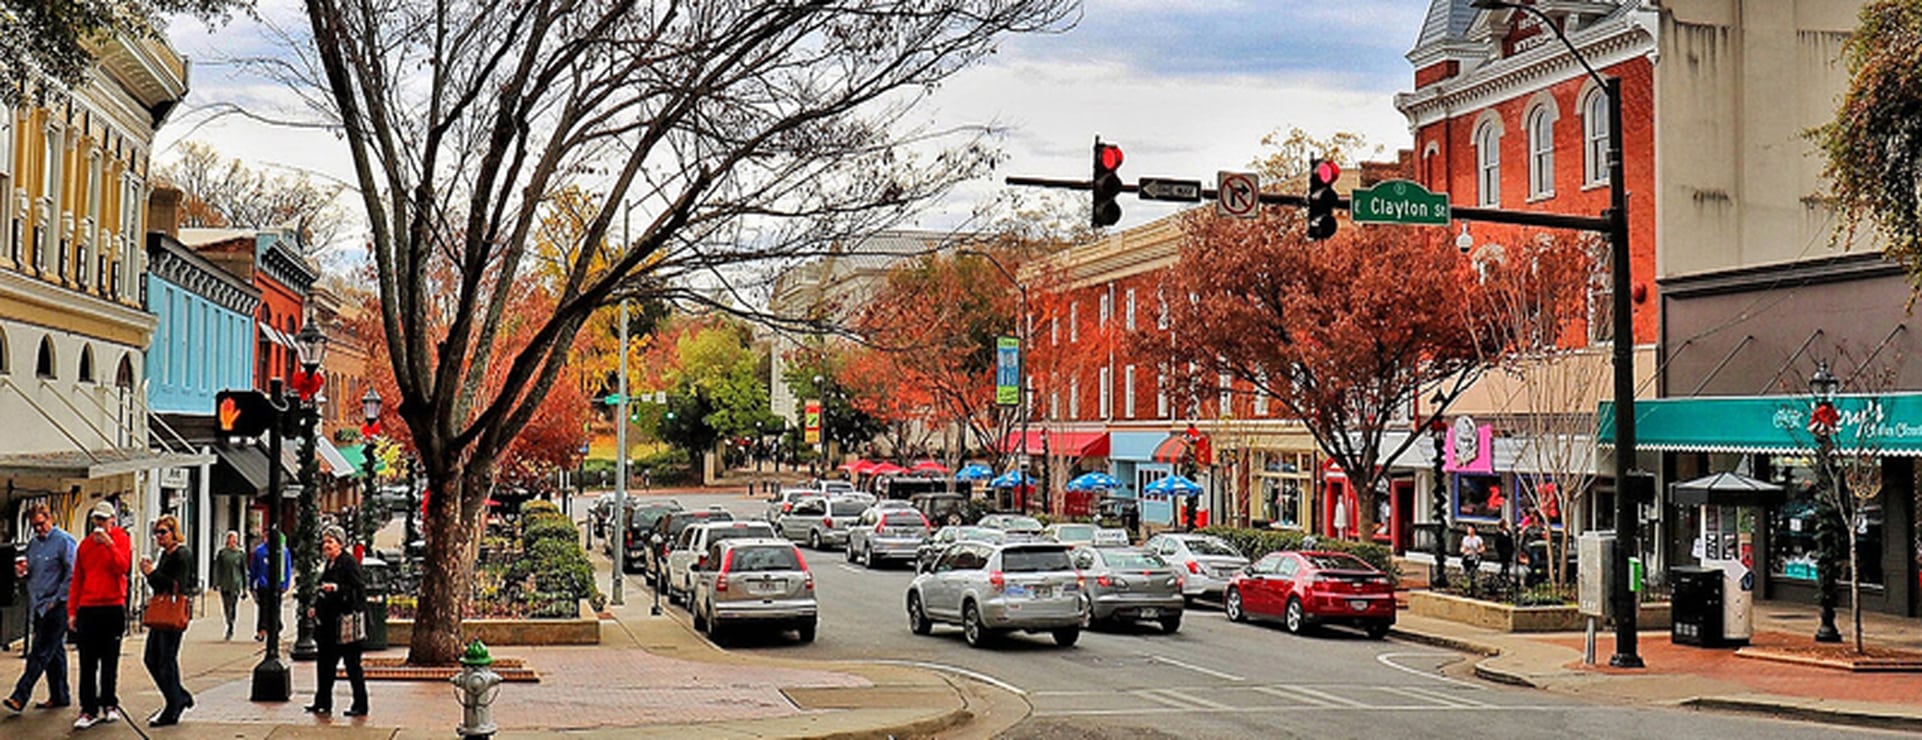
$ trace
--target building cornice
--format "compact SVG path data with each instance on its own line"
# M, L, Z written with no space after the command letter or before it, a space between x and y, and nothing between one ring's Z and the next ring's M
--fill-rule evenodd
M319 276L301 257L285 246L284 242L277 240L262 252L257 269L299 296L305 297Z
M226 309L251 317L257 309L261 299L261 291L256 287L246 283L182 245L159 233L151 233L149 237L149 271L153 277L173 283Z
M1830 257L1754 266L1674 277L1657 278L1661 296L1673 299L1683 299L1857 280L1880 277L1903 277L1905 272L1901 264L1887 260L1880 252L1852 252Z
M64 314L111 329L121 330L124 334L115 336L99 335L98 339L144 348L157 323L157 318L150 313L84 293L75 291L12 271L0 270L0 295L6 295L26 305L57 314Z
M1569 79L1587 75L1582 66L1560 43L1544 44L1513 56L1494 60L1465 71L1460 75L1394 97L1395 106L1409 120L1411 132L1463 113L1481 110ZM1652 13L1639 11L1601 22L1573 32L1569 39L1594 68L1601 70L1644 57L1656 63L1659 52Z

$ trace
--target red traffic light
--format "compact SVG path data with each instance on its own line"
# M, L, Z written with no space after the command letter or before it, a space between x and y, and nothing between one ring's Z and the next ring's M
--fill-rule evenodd
M1336 162L1330 159L1321 159L1314 169L1314 177L1320 182L1333 185L1339 177L1341 169Z
M1118 146L1107 144L1099 145L1100 153L1100 167L1109 170L1114 170L1122 166L1124 159L1124 154Z

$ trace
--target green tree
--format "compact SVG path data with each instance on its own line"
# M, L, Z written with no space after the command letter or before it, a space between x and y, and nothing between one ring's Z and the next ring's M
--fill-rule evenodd
M42 89L28 83L43 75L73 88L84 84L99 39L115 37L156 38L163 32L165 15L188 14L209 23L226 21L234 9L251 13L254 0L0 0L0 101L13 105L22 103L26 91Z
M1833 120L1810 132L1827 157L1824 175L1830 182L1832 202L1839 219L1836 239L1851 242L1863 221L1870 221L1885 240L1884 254L1905 265L1913 286L1922 286L1922 64L1922 0L1874 0L1861 6L1858 27L1842 48L1851 81Z

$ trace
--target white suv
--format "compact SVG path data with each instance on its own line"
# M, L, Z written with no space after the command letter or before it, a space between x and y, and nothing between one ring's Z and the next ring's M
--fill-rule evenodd
M666 559L666 588L663 595L672 603L692 592L694 576L690 566L705 557L715 543L731 539L775 537L774 529L768 523L752 521L728 521L693 525L683 530L675 545L670 549Z

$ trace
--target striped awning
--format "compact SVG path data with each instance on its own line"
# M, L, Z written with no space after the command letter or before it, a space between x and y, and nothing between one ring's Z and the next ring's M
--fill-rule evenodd
M257 326L261 336L271 342L291 349L296 347L293 337L278 330L263 322L257 322Z
M1814 453L1814 436L1809 430L1809 414L1815 402L1808 396L1757 396L1753 397L1716 397L1637 400L1634 405L1637 448L1643 450L1728 453L1801 455ZM1836 447L1843 451L1871 451L1880 456L1922 457L1922 393L1836 396L1834 404L1841 417L1833 436ZM1611 401L1600 404L1598 438L1602 447L1615 445L1614 407Z

